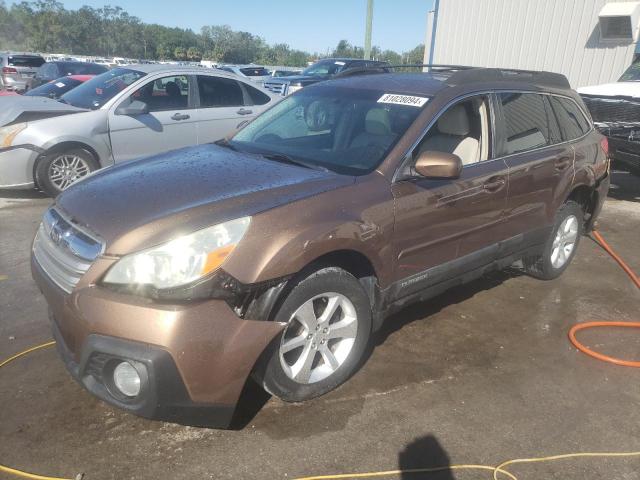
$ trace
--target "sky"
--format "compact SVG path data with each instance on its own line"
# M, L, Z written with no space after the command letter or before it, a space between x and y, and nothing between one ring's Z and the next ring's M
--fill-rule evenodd
M179 0L61 0L66 9L76 9L86 4L97 8L106 4L121 6L130 14L138 17L146 23L156 23L172 27L191 28L198 33L203 25L228 25L235 30L243 30L262 37L269 43L288 43L292 48L323 53L334 48L340 39L346 39L352 44L363 46L367 0ZM410 50L425 40L427 11L432 8L433 0L374 0L374 11L372 37L372 44L399 52Z

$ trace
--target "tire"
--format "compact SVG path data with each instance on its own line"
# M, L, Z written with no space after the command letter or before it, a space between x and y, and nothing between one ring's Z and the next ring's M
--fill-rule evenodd
M551 280L557 278L568 268L576 253L584 228L584 212L581 206L573 201L567 201L557 212L553 229L544 246L542 254L523 258L524 270L533 277L544 280Z
M74 148L70 149L55 151L47 154L38 161L35 171L35 177L37 185L47 194L54 198L64 190L77 181L99 168L99 164L93 155L87 150L80 148Z
M267 392L287 402L299 402L320 396L336 388L347 380L358 368L367 351L372 329L372 316L369 298L357 279L343 269L328 267L317 271L294 284L275 315L275 320L288 323L287 327L265 353L261 364L255 374L256 379ZM332 316L323 315L330 304L335 307Z

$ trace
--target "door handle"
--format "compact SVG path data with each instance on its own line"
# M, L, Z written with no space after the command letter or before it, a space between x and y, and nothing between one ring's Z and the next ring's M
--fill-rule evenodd
M567 157L564 157L557 159L555 163L555 169L559 171L563 171L570 167L572 162L572 159Z
M186 120L190 118L191 117L187 114L176 113L170 117L172 118L170 119L177 121Z
M489 193L493 193L497 192L503 188L506 184L506 178L499 176L497 177L493 177L483 184L483 189Z
M237 114L242 115L248 115L253 113L252 110L248 109L247 109L242 108L237 111Z

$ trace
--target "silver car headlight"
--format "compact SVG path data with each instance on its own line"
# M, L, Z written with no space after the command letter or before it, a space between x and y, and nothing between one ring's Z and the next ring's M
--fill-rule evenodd
M155 247L125 256L118 261L108 272L104 279L104 283L111 284L134 286L150 285L158 289L166 289L186 285L208 275L220 267L242 238L250 223L250 217L244 217L209 227L175 239Z
M4 127L0 127L0 147L9 147L12 145L13 141L18 134L22 131L28 127L28 123L24 122L25 123L19 123Z

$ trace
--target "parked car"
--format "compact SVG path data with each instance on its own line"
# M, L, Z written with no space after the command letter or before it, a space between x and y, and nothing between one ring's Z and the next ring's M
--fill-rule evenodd
M39 188L53 196L93 171L119 162L187 146L208 143L219 139L271 105L277 98L253 83L224 72L166 65L138 65L124 68L115 68L86 82L63 95L58 101L40 97L3 97L0 112L0 188Z
M271 76L270 72L265 67L253 65L221 65L215 68L229 72L245 78L254 82L261 83L265 80Z
M290 70L276 69L271 72L271 76L274 77L287 77L296 75L300 75L302 72L302 70Z
M269 392L286 401L304 401L334 389L355 373L384 318L412 302L425 300L450 288L521 260L527 273L547 280L561 276L575 255L582 234L592 229L609 187L606 139L593 128L583 103L562 75L470 68L433 73L356 75L312 85L280 102L226 140L124 164L94 174L61 194L45 216L33 243L32 272L49 305L57 345L71 374L97 397L132 413L159 418L174 407L209 408L208 422L227 425L249 374Z
M374 61L368 60L345 58L331 58L321 60L308 67L299 75L288 76L283 78L273 78L264 80L264 87L276 94L284 96L296 92L304 87L330 78L338 74L344 73L350 70L365 68L379 68L389 71L387 62Z
M57 61L45 63L39 68L31 82L31 88L35 88L65 76L74 75L99 75L109 70L105 66L87 62L73 61Z
M31 89L24 93L25 96L35 96L46 97L54 99L59 99L61 96L85 82L93 78L96 75L69 75L56 79L32 89Z
M27 89L37 70L45 61L41 56L32 54L10 53L0 53L0 90L13 91L20 93Z
M640 176L640 63L634 63L627 69L618 82L601 85L585 87L577 89L590 111L597 128L609 138L610 154L615 166Z

